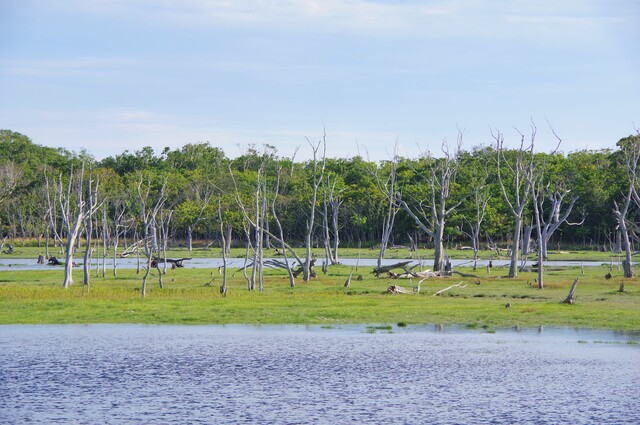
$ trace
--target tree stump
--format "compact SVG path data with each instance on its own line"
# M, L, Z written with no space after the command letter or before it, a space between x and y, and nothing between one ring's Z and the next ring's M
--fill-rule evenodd
M560 303L573 304L574 302L574 293L578 282L578 278L576 278L573 283L566 298Z

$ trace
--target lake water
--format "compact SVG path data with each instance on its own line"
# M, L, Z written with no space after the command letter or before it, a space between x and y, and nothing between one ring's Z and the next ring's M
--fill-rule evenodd
M44 264L37 264L35 259L28 259L12 258L7 255L0 257L0 271L23 270L48 270L56 267L62 270L62 266L51 266ZM221 267L223 263L221 258L196 258L184 262L184 268L216 268ZM545 261L545 267L572 267L609 265L609 262L595 261ZM373 267L377 266L377 259L361 259L345 258L340 260L341 264L349 266ZM117 267L123 269L132 269L137 267L137 259L133 258L117 259ZM229 268L239 268L244 266L244 258L231 258L227 263ZM471 267L474 263L470 260L462 260L452 259L451 262L454 267L459 266ZM505 267L509 266L509 260L493 260L491 264L495 267ZM422 259L423 269L432 269L433 259ZM409 260L391 259L383 259L382 264L387 265ZM479 269L487 268L488 260L479 260L477 265ZM113 267L113 259L109 257L106 261L107 270L111 271ZM82 257L76 257L76 263L82 262ZM618 268L619 262L615 261L612 266ZM96 268L94 259L92 269ZM145 264L144 259L141 259L141 264ZM321 264L322 260L318 260L317 265ZM412 264L418 263L416 259ZM531 261L527 264L535 263ZM61 262L65 260L60 258ZM102 267L102 261L99 266Z
M419 424L428 423L451 424L522 423L549 424L636 424L640 423L640 346L628 341L638 341L638 335L565 329L499 330L494 333L428 326L393 327L392 333L364 326L345 326L334 329L297 326L192 326L96 325L9 326L0 326L0 423L93 424L197 424L232 423L263 424Z

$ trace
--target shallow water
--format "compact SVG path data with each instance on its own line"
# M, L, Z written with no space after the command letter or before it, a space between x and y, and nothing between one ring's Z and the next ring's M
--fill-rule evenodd
M318 423L374 423L378 424L461 423L640 423L640 347L627 341L638 340L637 335L564 329L483 332L428 326L386 329L351 325L335 329L295 326L193 326L93 325L44 326L0 325L0 423L32 423L164 423L240 423L265 424Z
M63 266L50 266L46 264L37 264L35 259L24 259L12 258L8 256L3 256L0 260L0 271L23 270L43 270L58 269L62 270ZM184 262L184 268L217 268L222 266L223 262L221 258L195 258ZM609 266L609 262L595 261L547 261L544 263L546 267L561 267L600 266L605 265ZM377 259L360 259L346 258L339 260L341 264L349 266L374 267L377 265ZM120 269L133 269L137 267L137 259L133 258L117 259L117 267ZM239 268L244 266L244 258L234 258L228 260L227 264L229 268ZM459 260L455 259L450 261L454 267L459 266L465 266L469 267L473 266L473 260ZM509 264L509 260L492 260L493 267L507 267ZM432 268L433 259L422 259L423 269L428 269ZM407 260L394 259L383 259L382 264L388 265ZM113 266L113 258L106 259L106 268L108 273L111 273ZM489 260L479 260L476 266L480 269L486 268ZM95 259L90 269L95 270ZM613 267L618 268L618 263L614 262ZM76 262L80 263L82 260L77 257ZM102 261L100 261L100 271L102 267ZM529 262L530 265L535 262ZM141 264L145 264L143 260Z

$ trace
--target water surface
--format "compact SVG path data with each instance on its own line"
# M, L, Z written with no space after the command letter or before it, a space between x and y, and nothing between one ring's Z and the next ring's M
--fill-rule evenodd
M627 341L639 339L632 335L607 331L595 332L564 329L504 331L493 333L427 326L386 329L362 326L348 326L331 329L297 326L215 326L63 325L38 326L10 325L0 327L0 422L6 424L39 423L161 423L166 424L233 423L268 424L317 423L417 424L426 423L576 423L640 423L640 347Z
M28 259L12 258L4 255L0 260L0 271L23 270L43 270L58 269L62 270L63 266L51 266L47 264L37 264L35 259ZM194 258L184 262L184 268L217 268L223 266L222 258ZM610 262L596 261L545 261L545 267L552 267L609 266ZM348 266L375 267L378 259L361 259L345 258L340 259L340 263ZM117 267L123 269L133 269L137 267L137 259L133 258L117 259ZM233 258L227 260L228 268L239 268L244 266L244 258ZM454 267L465 266L469 267L473 266L473 261L464 259L452 259L451 262ZM497 267L508 267L510 260L492 260L492 266ZM422 269L432 269L433 259L422 259ZM402 261L406 261L410 259L383 259L382 264L389 265ZM105 261L107 272L111 272L113 268L113 259L109 258ZM489 260L479 260L476 265L481 270L487 266ZM94 259L91 269L93 270L97 267ZM618 267L619 262L613 262L613 267ZM79 258L75 259L78 264L83 261ZM146 265L145 261L141 259L141 265ZM98 266L102 269L102 259ZM321 264L322 260L318 260L317 265ZM419 260L412 260L414 265ZM293 259L289 259L291 264Z

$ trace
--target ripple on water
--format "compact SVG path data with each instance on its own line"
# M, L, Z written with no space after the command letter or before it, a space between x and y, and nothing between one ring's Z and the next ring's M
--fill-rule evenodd
M0 418L2 423L274 423L549 423L640 422L640 383L638 347L624 344L582 344L575 335L565 334L447 332L437 333L418 327L392 334L367 334L364 327L325 330L297 327L255 327L98 325L92 326L0 326Z

